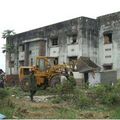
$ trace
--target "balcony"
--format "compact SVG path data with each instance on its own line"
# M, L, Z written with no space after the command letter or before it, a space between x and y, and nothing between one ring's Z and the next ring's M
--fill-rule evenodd
M59 47L53 47L51 48L50 49L50 56L54 57L58 57L59 55Z
M79 45L77 44L78 45L74 44L76 45L73 44L72 45L68 45L68 56L78 56L79 49Z

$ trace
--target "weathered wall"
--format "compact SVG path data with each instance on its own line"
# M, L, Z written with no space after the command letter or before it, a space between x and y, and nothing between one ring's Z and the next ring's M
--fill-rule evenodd
M11 40L13 43L15 47L15 49L14 53L11 54L11 59L13 63L12 68L12 74L18 74L18 70L21 65L23 66L24 65L26 66L31 65L31 62L34 66L35 64L35 60L36 56L41 55L45 55L46 53L46 41L42 38L38 38L30 37L33 39L27 39L27 41L25 36L24 38L24 34L21 38L21 35L19 38L19 34L14 36L13 37ZM6 74L10 74L9 63L9 55L7 52L6 57ZM31 60L32 59L34 60Z
M118 71L119 69L120 71L120 12L116 12L118 13L115 13L99 17L97 19L99 23L99 56L98 61L99 59L99 64L102 65L106 63L112 63L113 65L113 69ZM105 46L104 41L104 35L103 35L105 32L112 33L112 43L110 44L106 44ZM106 51L106 48L110 48L110 50L108 51ZM112 56L108 58L108 57L105 56Z
M117 81L117 72L115 71L107 71L105 72L106 71L100 73L100 75L101 83L105 84L109 84L107 83L111 84L111 85L116 83Z
M19 48L20 44L22 46L24 46L24 51L17 51L19 52L18 55L15 56L15 60L17 65L17 68L15 64L14 69L14 73L19 71L17 71L17 70L20 64L19 61L20 56L22 61L24 62L24 65L31 65L31 58L34 65L35 63L35 57L38 55L44 55L58 57L58 59L59 63L68 62L70 57L75 57L79 58L81 56L85 56L90 57L93 61L97 62L98 37L97 22L95 19L94 19L83 17L79 17L81 18L77 18L66 21L51 25L36 29L21 33L16 35L12 37L12 41L15 41L17 47ZM52 41L54 38L58 38L58 44L56 45L52 45ZM76 41L77 42L72 43L73 41L73 37L75 37ZM23 55L24 57L24 61L22 60ZM40 41L39 39L40 37ZM21 53L21 57L20 55Z
M79 17L81 18L78 18L71 20L56 24L51 26L51 29L49 29L49 34L50 32L48 39L47 44L48 42L48 51L51 51L47 53L49 54L47 55L58 57L59 55L59 63L68 62L68 58L74 56L76 56L78 58L81 56L85 56L90 57L93 61L97 62L97 58L98 44L98 36L97 23L95 19L92 19L84 17ZM55 37L58 37L58 45L54 46L51 45L51 39ZM71 38L73 35L77 35L77 39L76 43L72 44L71 43ZM61 26L63 27L60 27Z
M82 31L81 35L82 43L82 48L81 46L82 50L82 56L88 57L96 63L97 63L98 47L98 28L97 21L93 19L85 18L81 19L82 23L80 24L82 24L81 27L81 33Z
M98 17L97 19L93 19L85 17L81 17L65 21L51 25L32 30L17 34L11 37L6 41L14 44L16 49L12 59L13 59L14 63L14 67L13 65L12 70L13 75L18 73L18 69L21 64L26 65L30 65L31 63L31 58L33 58L33 64L35 64L35 56L38 55L42 55L58 57L58 59L59 63L68 62L70 57L75 57L79 58L80 56L84 56L88 57L100 66L102 67L105 64L111 64L113 65L112 69L117 71L117 79L119 79L120 77L120 25L120 12L116 12L116 13L106 15ZM111 33L112 35L112 43L108 44L104 44L104 34L107 33ZM6 55L6 73L8 74L10 73L9 64L9 56L7 52ZM58 44L56 45L52 45L52 41L54 38L58 38ZM76 42L73 44L71 43L73 35L76 35ZM24 46L24 51L19 51L19 46ZM29 52L32 51L32 53Z
M90 87L91 86L93 86L100 83L105 84L111 84L111 85L116 83L117 81L117 72L116 71L112 71L108 70L110 71L95 72L94 76L93 73L90 72L89 75L89 79L88 79Z

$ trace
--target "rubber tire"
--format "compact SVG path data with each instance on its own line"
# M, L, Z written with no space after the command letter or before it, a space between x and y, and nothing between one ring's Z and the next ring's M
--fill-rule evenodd
M56 75L52 77L50 81L50 87L54 88L54 86L55 88L57 84L60 84L60 75Z

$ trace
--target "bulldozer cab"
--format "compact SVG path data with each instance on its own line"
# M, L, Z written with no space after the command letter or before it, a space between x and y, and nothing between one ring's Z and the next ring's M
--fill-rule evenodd
M19 80L22 81L22 79L26 78L24 77L27 76L29 75L29 70L33 68L32 66L21 66L19 69Z
M44 71L48 70L49 69L53 66L55 65L55 59L56 58L52 57L51 57L40 56L36 57L36 68L38 68L41 72Z

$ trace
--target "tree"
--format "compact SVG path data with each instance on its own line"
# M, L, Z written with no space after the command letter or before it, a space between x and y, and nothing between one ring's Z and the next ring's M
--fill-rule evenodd
M12 42L9 40L7 39L10 37L14 35L15 35L15 34L14 30L4 30L2 34L2 38L5 39L6 39L6 43L3 47L2 49L4 50L1 52L6 53L8 53L9 61L10 74L12 74L12 65L11 58L11 54L15 52L14 47L15 49L13 42Z
M13 31L15 30L4 30L2 34L2 38L5 39L6 39L11 36L17 34Z

